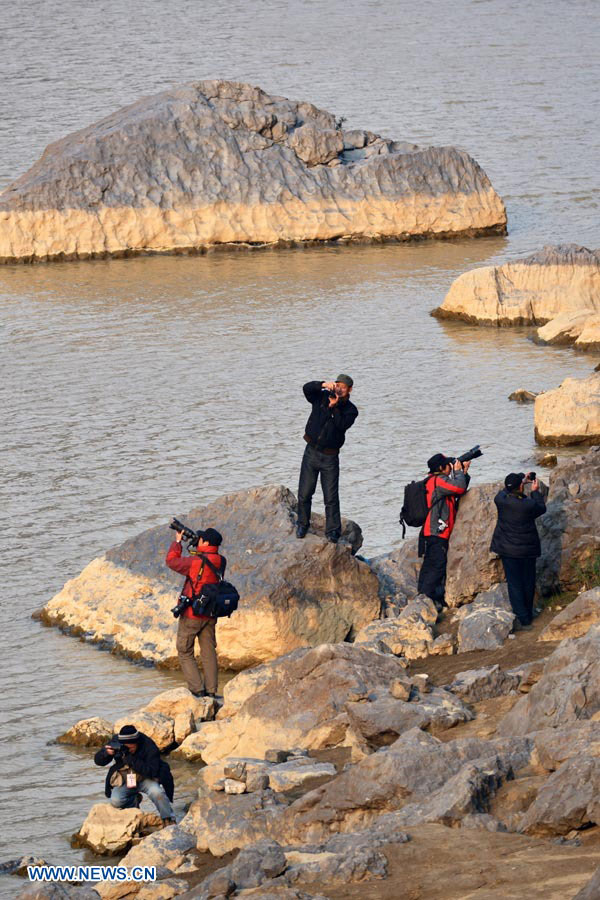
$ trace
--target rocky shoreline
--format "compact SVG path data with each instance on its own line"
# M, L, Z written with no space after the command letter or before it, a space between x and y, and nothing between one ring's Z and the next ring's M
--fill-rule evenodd
M240 672L226 684L221 708L209 699L196 700L183 688L165 692L125 718L153 737L163 750L197 768L198 795L179 824L158 830L148 813L95 804L74 840L100 854L124 854L122 865L157 865L156 885L101 883L94 888L63 885L61 896L77 898L169 897L351 898L359 888L369 897L392 897L409 888L422 898L465 896L458 893L439 894L423 884L422 842L453 850L460 875L456 890L476 876L489 897L498 897L512 882L547 900L581 900L596 896L600 817L597 797L600 768L600 596L600 446L582 456L558 465L551 475L545 515L540 526L543 549L538 571L540 595L548 605L530 632L512 632L514 620L495 560L489 555L489 532L482 513L496 485L474 486L462 502L449 556L448 607L439 620L432 603L416 595L414 542L367 564L351 555L359 540L358 525L346 523L347 546L334 547L338 566L344 557L369 571L378 586L376 611L351 639L305 645ZM73 726L58 742L94 747L122 723L89 718ZM148 532L111 553L132 571L132 547L154 548L157 540ZM508 863L481 871L481 854L491 847ZM533 854L545 864L531 869L518 863L520 853ZM24 890L22 897L57 897L50 887ZM151 576L150 559L137 560L138 578ZM326 541L314 534L312 552ZM319 556L319 566L327 570L332 561ZM258 497L282 497L270 488ZM235 520L230 495L227 506L232 524ZM448 864L441 848L440 871Z

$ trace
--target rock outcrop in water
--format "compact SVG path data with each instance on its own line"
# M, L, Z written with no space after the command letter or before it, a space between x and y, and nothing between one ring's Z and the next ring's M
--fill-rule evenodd
M48 146L39 161L0 195L0 262L81 258L151 252L195 250L220 245L290 244L295 242L467 235L506 231L506 209L481 168L466 152L450 147L424 147L383 138L363 130L343 131L334 115L309 104L269 95L252 85L227 81L205 81L183 85L141 100Z
M500 326L521 325L539 325L538 337L541 342L571 344L581 349L600 349L600 252L570 244L546 247L526 258L498 266L483 267L465 273L454 281L441 306L433 311L433 315L442 318L458 319L477 324Z
M585 379L568 378L557 388L539 395L535 400L534 414L535 436L538 443L545 445L564 445L600 443L600 372L594 372Z
M325 540L322 516L313 516L311 532L302 542L295 538L296 501L292 493L282 486L269 486L228 495L180 517L193 528L217 527L224 536L223 552L228 561L227 575L242 595L239 607L232 617L218 621L218 654L221 668L240 669L278 657L295 648L342 640L377 617L380 606L378 579L366 563L352 555L363 541L357 524L345 520L341 543L334 545ZM165 525L146 531L90 563L43 608L42 620L132 657L166 665L176 665L176 623L170 612L184 579L166 567L164 559L173 534Z

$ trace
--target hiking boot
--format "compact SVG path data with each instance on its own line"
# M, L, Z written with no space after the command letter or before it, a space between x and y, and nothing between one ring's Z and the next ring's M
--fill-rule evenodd
M204 689L198 692L192 691L190 689L190 692L194 697L199 698L203 698L207 696L207 693Z
M338 531L334 531L326 534L327 541L328 541L334 544L337 544L340 538L340 532Z
M296 530L296 537L299 539L303 539L306 535L308 530L308 526L298 524Z

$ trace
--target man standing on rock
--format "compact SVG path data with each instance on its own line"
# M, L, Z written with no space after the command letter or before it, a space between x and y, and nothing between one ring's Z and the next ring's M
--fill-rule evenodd
M176 646L181 668L191 693L197 697L209 696L214 698L217 692L218 672L216 645L216 618L212 617L195 615L190 602L180 615L179 620ZM219 554L218 549L222 542L222 535L215 528L210 528L198 533L199 538L194 555L182 557L182 544L183 532L178 532L167 553L166 566L187 577L181 593L190 600L200 594L203 585L217 583L219 578L214 568L223 576L225 571L226 559ZM204 678L199 670L194 653L196 638L199 642ZM211 565L207 565L203 556L208 560Z
M154 803L165 826L176 823L171 802L173 795L173 781L168 764L161 760L158 748L152 739L138 730L134 725L124 725L117 736L95 754L94 760L96 765L103 766L112 763L105 782L105 795L110 798L112 806L120 809L140 807L141 793L145 793Z
M312 498L320 475L326 514L326 536L330 542L337 543L342 531L339 498L339 452L345 441L345 433L353 424L358 414L357 407L349 400L353 385L353 378L341 373L335 381L312 381L303 385L303 392L312 409L306 424L304 438L307 444L303 456L299 480L298 499L298 516L296 534L300 540L306 536L310 523Z
M445 606L445 589L448 547L450 537L454 527L459 499L467 490L470 479L468 472L470 461L462 462L447 457L441 453L436 453L428 461L429 475L425 481L425 485L428 513L419 537L419 555L424 557L418 580L418 591L432 599L439 611Z
M511 606L522 627L528 627L532 624L536 576L536 560L541 554L541 546L535 520L546 512L546 506L534 472L527 476L523 473L510 473L505 479L505 488L499 492L494 499L498 515L498 519L492 538L490 550L501 558L505 572ZM528 498L524 492L525 483L531 483L531 493Z

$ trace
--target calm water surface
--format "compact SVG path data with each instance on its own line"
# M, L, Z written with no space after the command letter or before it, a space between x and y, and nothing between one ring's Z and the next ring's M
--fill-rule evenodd
M460 452L478 441L486 451L472 472L484 481L536 463L531 409L507 402L513 388L549 389L569 375L586 375L598 358L533 345L524 331L499 331L438 322L427 315L461 272L566 240L597 247L600 186L598 63L600 8L593 0L554 3L477 0L419 6L408 2L186 2L123 4L115 0L54 3L46 12L33 0L3 6L0 63L0 185L6 185L36 160L47 143L137 98L181 81L213 77L247 80L279 94L306 99L347 117L346 127L368 128L399 139L463 146L483 165L508 207L510 234L506 239L150 259L0 268L3 376L0 387L4 426L2 498L3 628L0 861L30 851L58 863L84 859L67 842L101 792L103 776L84 752L46 743L79 718L95 714L114 718L180 681L178 676L132 665L32 622L29 616L97 554L148 526L228 491L274 481L296 487L307 408L300 389L304 380L351 371L360 415L343 452L341 493L344 511L363 525L366 554L388 550L398 539L397 512L403 483L423 470L423 462L435 449ZM178 767L178 810L193 794L194 768ZM0 878L0 892L11 897L22 883Z

